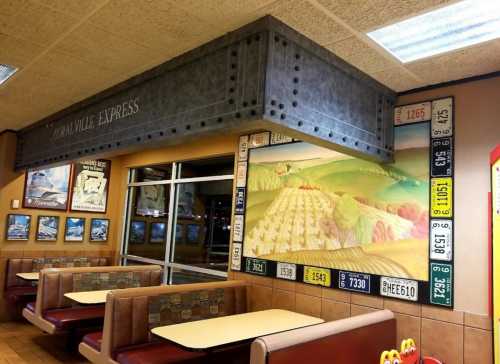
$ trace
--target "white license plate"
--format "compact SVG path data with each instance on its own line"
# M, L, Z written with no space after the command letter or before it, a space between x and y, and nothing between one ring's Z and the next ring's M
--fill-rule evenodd
M245 187L246 185L247 166L247 162L239 162L237 166L236 186L237 187Z
M453 238L452 233L453 229L451 220L431 219L431 243L430 258L434 260L448 261L452 261L452 246Z
M248 150L249 136L247 135L243 136L242 135L239 139L239 153L238 153L240 162L241 161L246 161L248 157Z
M296 266L295 264L283 263L278 262L277 265L276 277L279 278L291 280L296 280Z
M431 119L431 103L429 102L415 104L402 106L395 108L394 123L396 125L400 125L418 122L427 121Z
M233 243L232 246L231 268L233 270L241 271L241 264L242 244L240 243Z
M418 301L418 282L416 281L396 278L386 277L380 277L380 294L383 296L394 298L413 301Z
M431 135L433 138L440 137L445 137L453 135L453 98L446 98L444 99L436 100L432 102L432 115L431 124L432 130Z
M243 234L244 216L242 215L234 215L233 230L233 241L240 242L244 241L243 240Z

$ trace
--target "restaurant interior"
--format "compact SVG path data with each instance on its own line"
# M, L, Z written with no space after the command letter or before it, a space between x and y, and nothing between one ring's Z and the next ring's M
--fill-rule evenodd
M500 2L491 0L249 0L245 1L195 0L0 0L0 310L0 364L60 363L131 364L211 363L246 364L338 363L343 364L500 364L500 68Z

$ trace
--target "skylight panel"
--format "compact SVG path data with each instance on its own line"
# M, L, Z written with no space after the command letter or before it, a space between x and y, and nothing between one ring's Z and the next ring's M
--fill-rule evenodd
M0 64L0 85L6 82L17 70L17 68L7 65L3 64Z

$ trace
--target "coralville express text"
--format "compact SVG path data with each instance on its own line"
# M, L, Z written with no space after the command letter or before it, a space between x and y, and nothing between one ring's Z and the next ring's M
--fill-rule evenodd
M104 109L94 114L88 115L79 119L77 119L60 126L56 126L52 134L51 139L56 140L77 134L89 130L94 129L97 127L102 127L111 123L114 121L128 117L135 114L140 111L139 102L139 98L134 98Z

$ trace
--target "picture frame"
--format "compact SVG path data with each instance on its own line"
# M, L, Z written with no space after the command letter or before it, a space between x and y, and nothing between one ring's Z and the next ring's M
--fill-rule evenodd
M99 160L85 160L77 162L73 165L73 171L70 210L75 211L99 213L106 213L110 182L111 160L97 159Z
M65 228L64 238L65 242L83 242L85 233L85 218L81 217L66 217Z
M138 186L136 190L135 199L135 216L139 217L144 216L161 217L166 215L169 202L169 191L166 184L154 185ZM161 181L167 179L167 172L163 170L151 167L140 169L140 179L142 182L155 181Z
M17 214L7 214L6 235L6 241L28 241L29 239L31 223L31 215Z
M129 231L129 243L134 244L144 244L146 241L146 222L141 220L132 220L130 224Z
M59 216L55 216L39 215L37 219L37 227L35 240L40 241L44 241L53 242L57 241L59 232L59 228L60 218Z
M69 195L69 185L72 169L72 164L66 164L60 166L42 169L29 170L25 173L25 177L22 206L25 208L47 209L65 211L68 209Z
M150 224L149 237L149 242L154 244L158 244L165 243L166 241L166 235L167 231L165 222L153 222Z
M92 242L107 242L109 237L110 219L100 218L91 218L90 230L89 241Z

